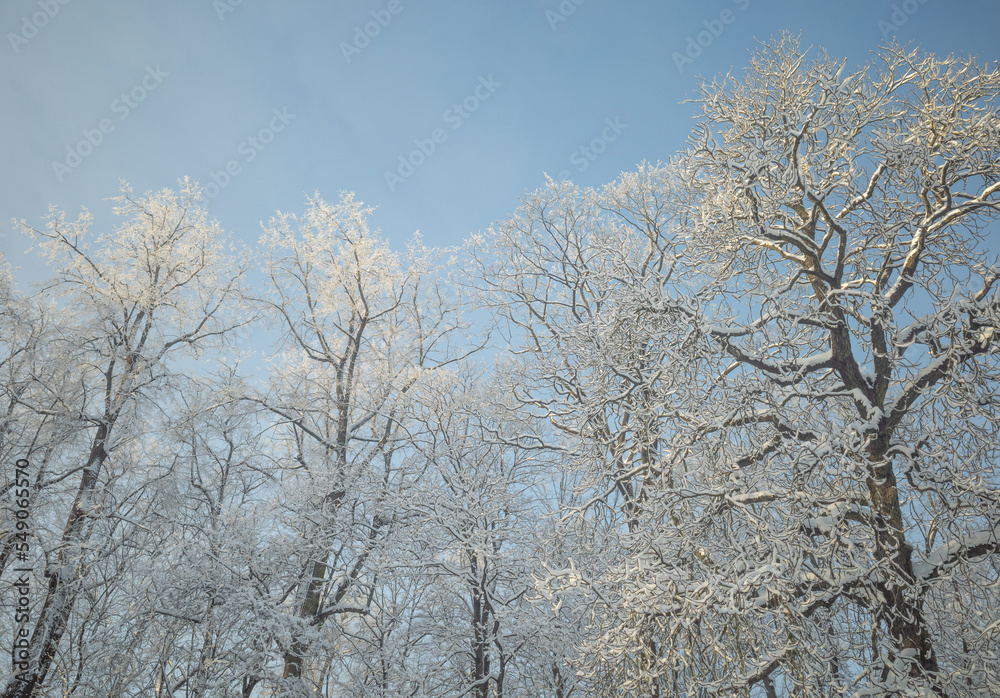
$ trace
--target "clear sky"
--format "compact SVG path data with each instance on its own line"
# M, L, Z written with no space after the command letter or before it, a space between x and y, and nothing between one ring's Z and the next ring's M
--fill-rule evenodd
M329 201L346 189L377 209L374 222L398 247L419 228L428 244L452 245L514 210L522 193L540 186L544 173L598 186L640 162L665 160L684 144L694 109L683 102L703 76L743 69L754 46L786 30L799 35L802 43L861 64L889 36L935 53L972 54L990 64L1000 58L1000 4L995 0L846 0L713 0L704 2L587 0L283 2L272 0L3 0L0 4L0 124L0 246L26 281L42 271L23 254L28 243L7 222L18 217L39 226L51 202L73 215L87 205L101 230L113 223L109 201L125 178L137 192L174 186L186 174L209 186L211 212L235 237L252 243L275 210L302 212L306 196L318 190Z

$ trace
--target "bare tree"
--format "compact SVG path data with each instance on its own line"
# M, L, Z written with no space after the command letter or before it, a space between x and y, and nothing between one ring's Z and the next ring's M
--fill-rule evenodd
M255 399L278 418L287 446L285 486L299 490L294 514L306 545L302 577L295 596L299 623L292 628L282 673L291 690L306 677L312 651L307 637L316 637L328 619L369 613L376 575L365 575L370 561L396 523L388 500L401 479L413 393L438 369L474 349L452 346L453 338L462 327L455 300L443 283L436 254L415 240L403 260L366 224L369 211L347 194L335 206L315 197L302 219L286 215L273 220L262 242L268 254L266 265L273 295L264 301L284 329L283 350L274 364L270 393Z
M696 101L703 109L688 150L648 179L652 190L670 198L677 221L663 234L685 248L688 266L702 264L715 278L698 289L657 300L648 307L673 321L710 368L668 437L672 448L660 455L664 477L649 493L640 521L641 543L605 574L603 589L611 603L589 661L604 668L626 657L657 690L684 695L981 695L1000 686L995 595L998 543L997 392L997 265L990 260L985 228L1000 213L1000 131L996 126L1000 72L954 56L942 59L890 46L855 71L823 54L810 58L787 36L756 54L745 76L705 85ZM680 183L671 194L656 181Z
M689 418L688 407L700 394L705 342L695 333L677 329L686 316L677 306L694 308L703 279L699 266L685 263L686 244L671 234L684 214L677 206L679 182L662 168L643 168L602 191L583 190L568 182L552 182L526 198L519 212L474 242L480 284L509 328L522 365L512 389L518 412L534 416L550 426L529 432L519 446L558 453L576 468L575 493L563 502L573 505L561 513L591 527L591 536L571 536L567 541L601 540L605 550L566 548L563 559L547 560L554 572L547 581L564 597L572 587L591 589L630 546L641 550L649 522L650 495L673 480L671 437ZM613 661L640 683L659 658L659 644L652 634L645 632L644 651L616 657ZM591 678L591 690L602 691L601 671L591 665L582 672ZM630 689L633 684L614 676L606 683ZM639 683L634 688L658 696L657 687Z
M422 392L417 418L424 425L414 442L419 451L420 476L411 483L402 503L414 523L408 529L408 564L411 574L434 593L435 611L425 604L423 628L436 648L440 667L422 695L469 695L475 698L521 694L528 688L524 677L538 670L533 654L550 616L538 613L527 600L534 595L532 572L537 570L537 527L545 508L538 505L545 496L541 482L544 467L552 459L517 446L517 437L524 425L513 412L503 408L502 382L486 380L487 370L479 364L442 375L435 390Z
M19 399L26 409L43 418L52 417L72 426L75 438L63 444L49 444L44 478L34 485L37 495L49 498L45 506L64 507L61 535L38 537L46 556L47 588L31 634L31 657L28 669L8 679L0 694L5 698L28 698L41 692L77 602L87 587L92 563L111 553L93 540L107 540L117 513L112 479L123 473L114 455L141 429L141 414L174 387L172 357L199 351L207 344L222 337L238 324L227 309L241 280L243 271L227 261L223 234L198 205L199 189L185 181L177 193L167 190L136 197L124 188L116 213L125 220L113 232L92 242L87 238L91 218L85 211L74 224L53 211L45 231L29 231L41 239L42 250L59 266L55 278L38 293L51 302L50 321L58 327L45 347L72 377L61 381L58 376L32 376L44 388ZM67 502L61 490L75 480L77 486Z

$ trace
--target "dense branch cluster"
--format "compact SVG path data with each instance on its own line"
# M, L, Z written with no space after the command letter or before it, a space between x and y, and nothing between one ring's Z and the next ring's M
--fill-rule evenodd
M994 225L1000 214L1000 69L889 47L855 69L786 37L756 53L746 74L702 85L689 146L666 163L641 166L598 191L554 181L526 196L515 214L453 250L428 249L417 236L399 253L367 225L371 211L346 194L335 205L313 196L303 216L279 215L268 224L255 250L236 250L205 212L197 184L138 196L124 188L113 233L94 238L88 213L71 222L54 209L43 231L24 226L56 268L51 279L28 293L0 275L0 588L0 648L27 636L27 659L2 668L1 698L64 696L475 696L980 696L1000 694L1000 302ZM30 463L27 501L14 475L15 462ZM30 588L27 621L7 600Z

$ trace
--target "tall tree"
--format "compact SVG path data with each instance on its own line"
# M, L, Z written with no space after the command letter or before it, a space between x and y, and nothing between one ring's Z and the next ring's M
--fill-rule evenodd
M544 511L541 478L547 458L516 444L524 423L513 412L505 409L501 383L487 379L483 366L471 366L442 376L435 390L422 393L417 417L424 425L415 440L422 466L404 494L404 503L413 524L407 529L409 572L434 593L421 614L426 621L418 626L428 635L440 667L422 688L425 695L465 695L482 698L521 694L528 689L527 677L539 670L532 655L548 619L527 602L534 594L532 572L538 571L536 529ZM540 672L548 674L547 661Z
M588 546L565 550L564 559L547 561L561 573L549 581L567 594L567 585L589 587L632 545L640 551L649 522L650 496L673 478L671 437L688 418L686 407L699 396L704 360L698 351L704 342L678 325L686 316L676 308L681 297L696 299L704 277L697 265L685 263L685 241L672 235L683 214L677 206L679 182L668 169L645 168L600 191L579 188L568 182L552 182L527 197L517 213L475 241L479 282L510 329L523 365L512 391L519 412L541 419L550 428L535 430L520 446L557 452L575 467L573 506L562 513L592 528L590 535L567 537L567 541L602 540L603 552ZM636 678L658 662L658 641L643 629L645 648L631 667L631 654L614 659ZM599 690L601 670L583 669L595 682L592 690ZM643 683L638 690L657 692Z
M436 370L475 348L453 345L463 327L456 301L441 277L439 254L414 240L405 259L390 250L385 240L368 226L369 210L346 194L337 205L313 198L304 217L281 216L272 221L263 239L271 295L262 301L283 328L282 351L274 362L270 392L255 399L278 418L286 449L285 486L296 490L294 510L304 543L302 576L295 595L297 623L292 626L282 671L289 691L304 690L315 642L328 619L369 613L375 576L368 563L396 524L388 500L402 479L413 396Z
M709 373L670 436L671 477L652 488L639 525L643 543L606 575L607 619L590 660L605 666L626 656L637 660L642 672L624 679L687 695L981 695L1000 686L1000 664L994 649L999 618L995 597L998 542L997 404L999 299L986 231L1000 212L1000 131L996 126L1000 72L966 59L933 57L892 46L855 71L824 54L810 58L787 36L756 54L746 75L704 85L697 101L703 110L688 151L660 169L682 185L671 199L679 218L666 235L685 244L688 265L701 264L718 278L695 294L685 293L649 306L696 341ZM660 638L655 652L635 629L642 624Z
M30 230L50 260L58 265L54 278L39 291L56 328L46 348L71 375L69 381L43 374L31 377L44 387L19 400L27 410L71 425L75 438L48 447L44 477L40 472L34 493L51 511L39 510L38 518L62 516L61 533L52 537L39 530L37 538L46 557L46 588L40 609L35 609L29 668L6 681L0 693L5 698L27 698L40 695L78 600L87 587L91 564L110 553L102 547L116 514L114 480L128 472L115 459L118 451L143 429L143 417L166 394L177 387L175 357L194 356L238 325L226 305L234 301L243 271L229 261L223 233L198 204L199 188L184 180L178 192L167 190L136 197L125 187L114 212L124 220L111 233L89 240L90 215L86 211L73 223L54 210L44 231ZM64 490L69 483L75 483L75 491Z

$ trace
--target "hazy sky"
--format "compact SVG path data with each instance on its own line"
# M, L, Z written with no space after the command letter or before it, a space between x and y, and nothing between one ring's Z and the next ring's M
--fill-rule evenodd
M273 0L180 0L172 1L4 0L0 6L0 92L3 128L0 132L0 246L25 279L36 277L41 269L22 254L28 243L7 222L21 217L39 226L51 202L73 215L87 205L102 230L113 224L109 201L125 178L137 192L174 186L186 174L209 186L211 212L234 236L252 243L275 210L302 212L306 196L317 190L330 201L345 189L378 208L374 223L398 246L419 229L429 243L449 246L511 212L524 192L540 186L544 173L598 186L643 161L665 160L684 144L694 107L683 103L703 76L741 70L757 43L791 30L805 44L860 64L889 36L936 53L972 54L989 63L1000 58L1000 7L995 0L848 0L712 0L707 2L578 0L464 1L277 2Z

